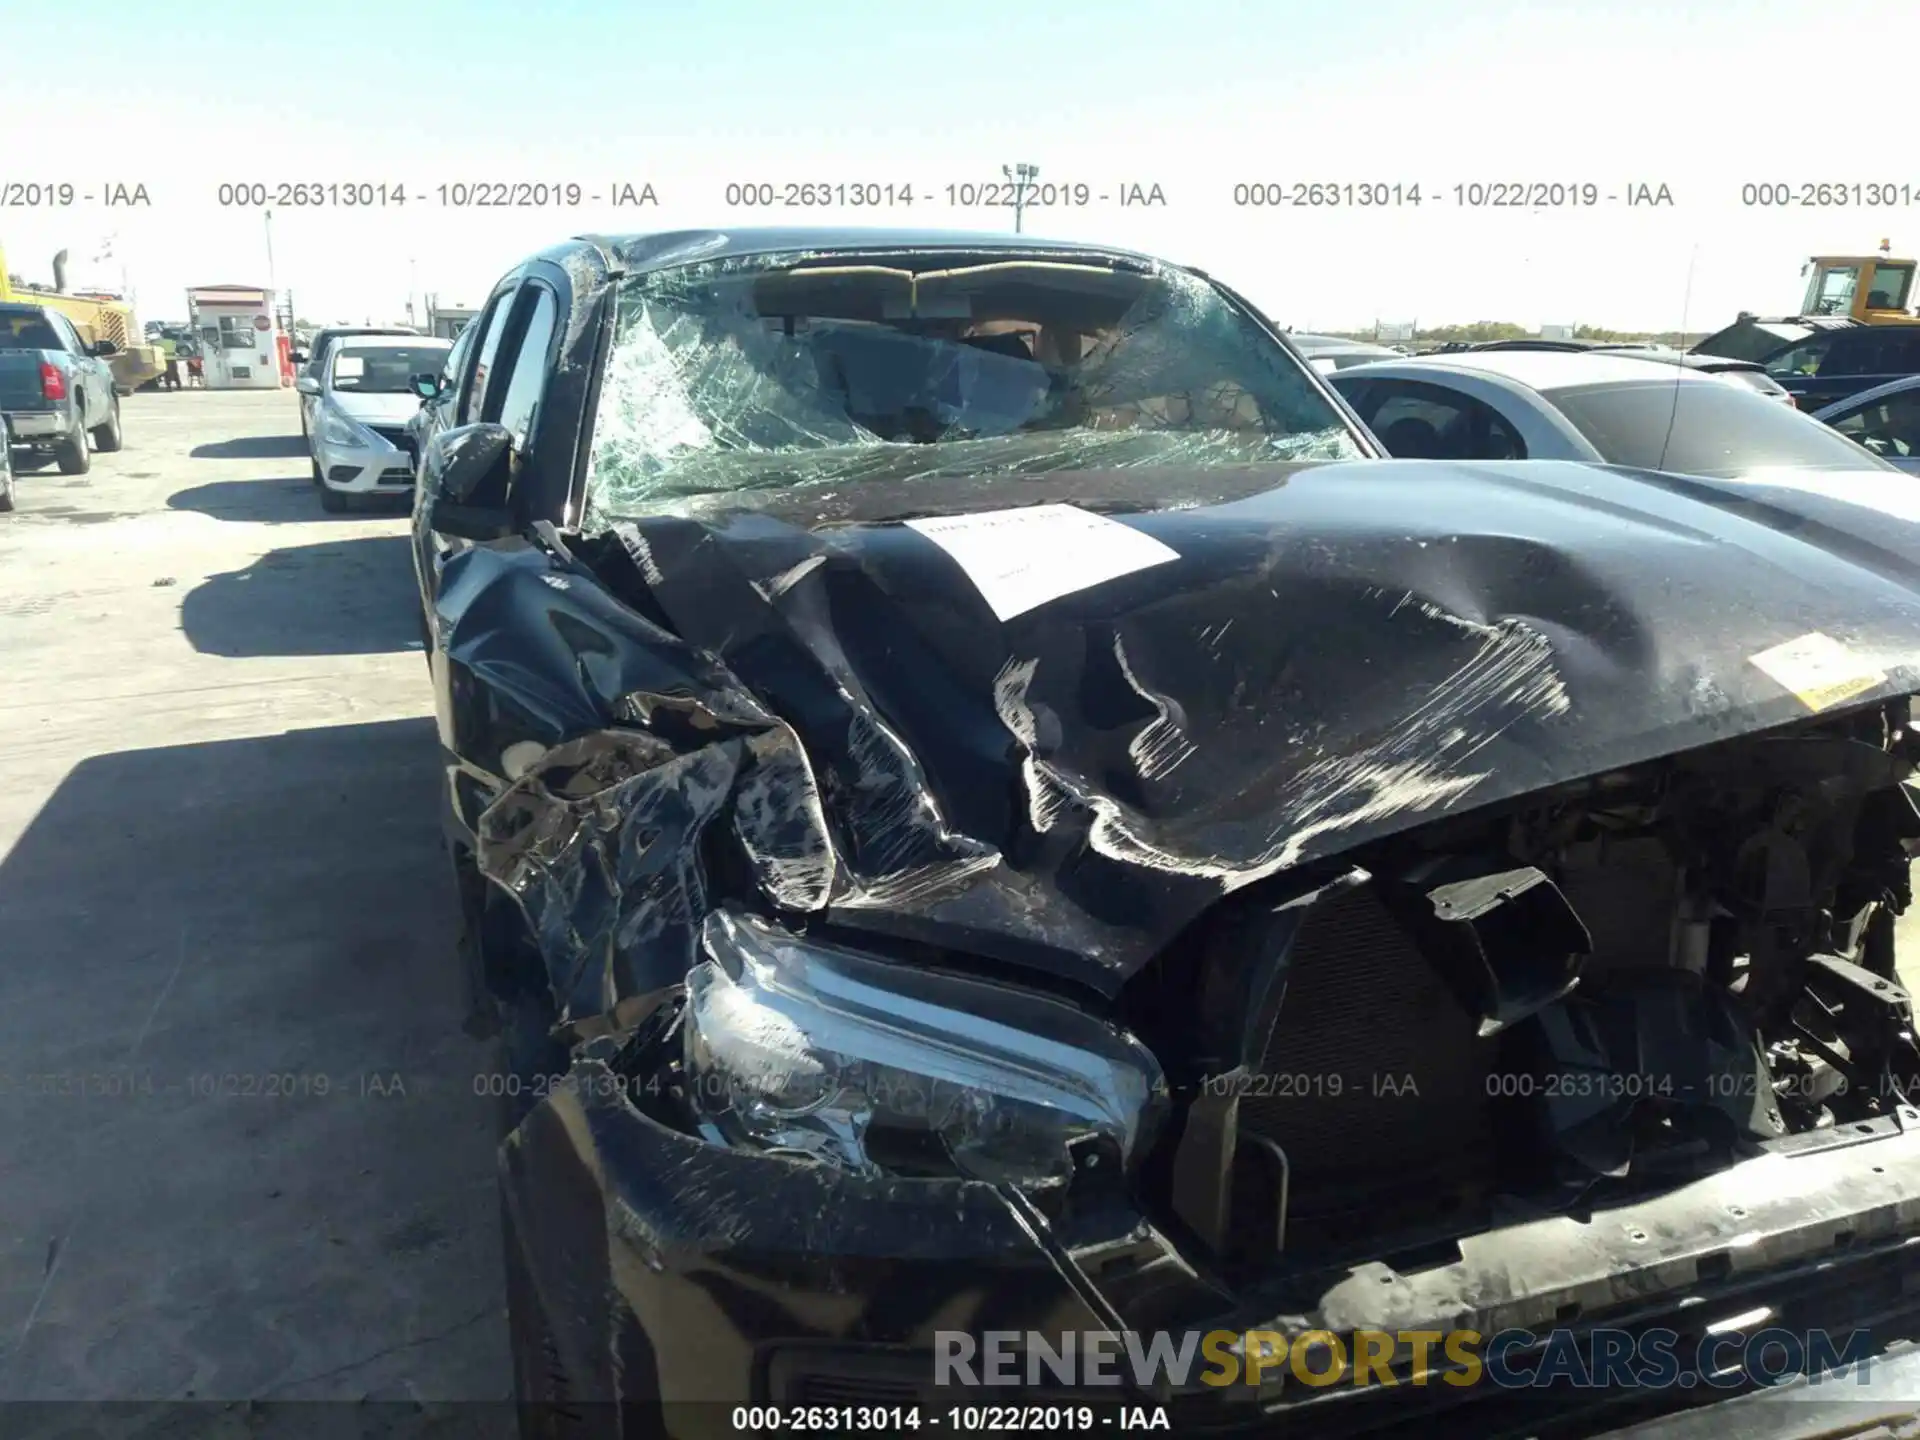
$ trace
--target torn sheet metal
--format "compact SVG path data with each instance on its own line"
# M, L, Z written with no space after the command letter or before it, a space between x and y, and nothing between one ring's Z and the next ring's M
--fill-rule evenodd
M1884 678L1850 702L1920 688L1920 544L1905 526L1832 502L1815 519L1740 488L1578 466L1396 461L1238 470L1076 471L1020 480L927 478L757 496L757 507L634 519L585 542L565 589L543 582L563 562L538 551L467 550L446 564L439 615L456 681L485 691L492 730L458 745L505 789L477 826L484 868L527 907L565 1015L578 1019L681 979L713 895L757 896L788 917L1035 966L1110 993L1223 894L1440 817L1806 717L1807 705L1749 659L1816 632ZM1179 556L1001 619L953 556L897 519L1001 510L1032 500L1091 508ZM502 752L527 739L557 749L506 785Z

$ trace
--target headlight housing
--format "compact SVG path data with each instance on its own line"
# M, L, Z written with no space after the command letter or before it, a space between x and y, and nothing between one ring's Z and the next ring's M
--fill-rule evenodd
M377 448L382 442L370 432L338 410L327 405L320 408L319 437L323 443L337 446L357 448Z
M705 921L702 945L708 958L689 972L683 1032L686 1086L697 1114L731 1143L803 1153L851 1171L873 1174L948 1170L990 1182L1041 1182L1067 1177L1069 1142L1083 1135L1107 1135L1126 1162L1142 1151L1165 1112L1166 1080L1150 1051L1134 1036L1063 1001L1031 992L880 960L796 936L751 917L718 910Z

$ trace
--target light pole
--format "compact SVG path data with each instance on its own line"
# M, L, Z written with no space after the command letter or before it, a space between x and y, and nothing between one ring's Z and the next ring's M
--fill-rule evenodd
M1020 161L1013 167L1002 165L1003 175L1015 184L1014 227L1016 234L1022 231L1022 220L1027 187L1038 175L1038 166Z
M273 252L271 221L271 209L264 211L264 220L266 255L268 267L269 291L277 293Z

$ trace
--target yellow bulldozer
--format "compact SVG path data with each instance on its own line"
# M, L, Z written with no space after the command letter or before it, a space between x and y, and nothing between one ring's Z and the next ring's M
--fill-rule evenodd
M133 308L125 299L105 292L74 292L67 289L65 271L66 251L55 256L53 263L54 278L52 288L14 284L7 270L4 250L0 250L0 301L42 305L65 314L86 341L111 340L119 349L108 360L118 392L126 395L154 381L164 371L164 359L157 348L148 344L135 319Z
M1808 283L1798 315L1766 317L1743 311L1732 324L1693 345L1693 352L1758 363L1824 330L1864 325L1920 325L1920 315L1908 310L1914 289L1916 261L1892 256L1890 242L1883 240L1878 255L1814 255L1801 268Z
M1802 275L1810 277L1801 309L1802 316L1845 316L1863 324L1920 324L1920 317L1908 309L1914 286L1916 262L1912 259L1890 257L1890 243L1883 240L1879 254L1868 256L1814 256L1803 266Z

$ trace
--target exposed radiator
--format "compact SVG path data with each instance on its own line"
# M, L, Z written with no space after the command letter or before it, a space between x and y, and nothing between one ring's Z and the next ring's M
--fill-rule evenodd
M1493 1140L1488 1091L1496 1041L1479 1038L1477 1020L1455 998L1369 886L1330 898L1310 914L1296 940L1285 993L1263 1068L1240 1107L1240 1132L1274 1140L1287 1155L1290 1180L1289 1221L1377 1202L1390 1206L1408 1193L1429 1200L1439 1191L1459 1192L1491 1177Z

